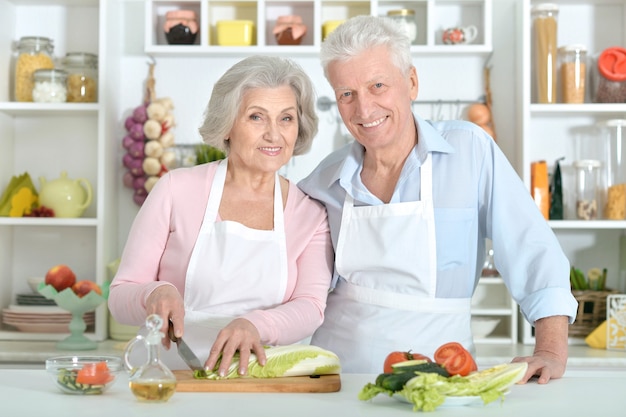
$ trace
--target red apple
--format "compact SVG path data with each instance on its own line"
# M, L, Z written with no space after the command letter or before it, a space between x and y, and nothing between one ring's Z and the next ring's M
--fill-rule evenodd
M99 285L92 281L88 280L82 280L77 282L72 286L72 290L80 297L86 296L89 292L94 291L100 295L103 293Z
M57 265L49 269L45 277L45 284L53 286L58 292L71 287L76 283L76 276L74 272L66 265L60 264L62 265Z

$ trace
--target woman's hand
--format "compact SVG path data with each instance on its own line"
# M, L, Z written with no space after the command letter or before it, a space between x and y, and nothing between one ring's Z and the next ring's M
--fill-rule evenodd
M246 376L250 354L254 352L260 365L265 365L266 359L264 347L261 343L259 333L255 326L249 321L245 319L239 318L232 321L220 331L210 351L205 367L210 370L214 369L221 353L222 357L218 371L219 375L226 376L234 355L238 350L239 354L239 368L238 373Z
M154 290L148 297L146 303L146 309L147 315L154 314L158 314L163 320L163 324L160 331L166 335L168 334L169 321L171 320L174 328L174 335L179 338L182 337L184 328L184 303L182 297L176 288L171 285L161 285ZM170 348L170 340L168 336L163 339L163 346L168 349Z

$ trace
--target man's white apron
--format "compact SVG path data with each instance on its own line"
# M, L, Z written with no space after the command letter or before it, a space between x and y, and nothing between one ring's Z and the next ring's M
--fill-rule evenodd
M470 298L436 298L437 274L434 210L432 194L432 157L429 153L421 169L421 201L355 207L351 196L346 194L336 252L336 269L341 278L328 299L324 322L314 335L311 342L337 353L341 360L343 373L383 373L384 358L392 351L411 351L431 356L441 344L454 340L474 350L470 327Z

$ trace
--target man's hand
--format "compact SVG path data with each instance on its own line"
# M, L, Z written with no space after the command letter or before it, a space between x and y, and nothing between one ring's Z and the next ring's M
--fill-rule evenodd
M532 376L537 376L539 385L548 383L550 379L557 379L562 377L565 371L567 362L568 334L568 316L552 316L535 321L535 328L536 346L532 357L516 357L511 362L528 362L528 368L526 374L518 383L523 384L527 382Z

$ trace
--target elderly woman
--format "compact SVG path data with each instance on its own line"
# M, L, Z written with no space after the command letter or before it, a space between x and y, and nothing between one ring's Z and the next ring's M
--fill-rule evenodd
M226 372L236 351L241 355L241 374L246 374L249 355L254 352L262 365L265 360L263 345L284 345L307 339L322 322L332 271L333 257L326 212L322 205L311 199L277 172L291 157L308 151L318 128L314 105L315 93L309 78L296 63L283 58L254 56L243 60L228 70L215 85L199 131L205 143L226 151L227 158L221 161L171 171L159 179L134 220L118 271L112 283L108 304L112 314L120 323L141 325L148 314L157 313L164 321L163 333L167 333L167 323L171 320L176 337L182 337L205 363L206 369L213 369L222 354L218 373ZM170 348L163 356L166 364L175 369L186 369Z

